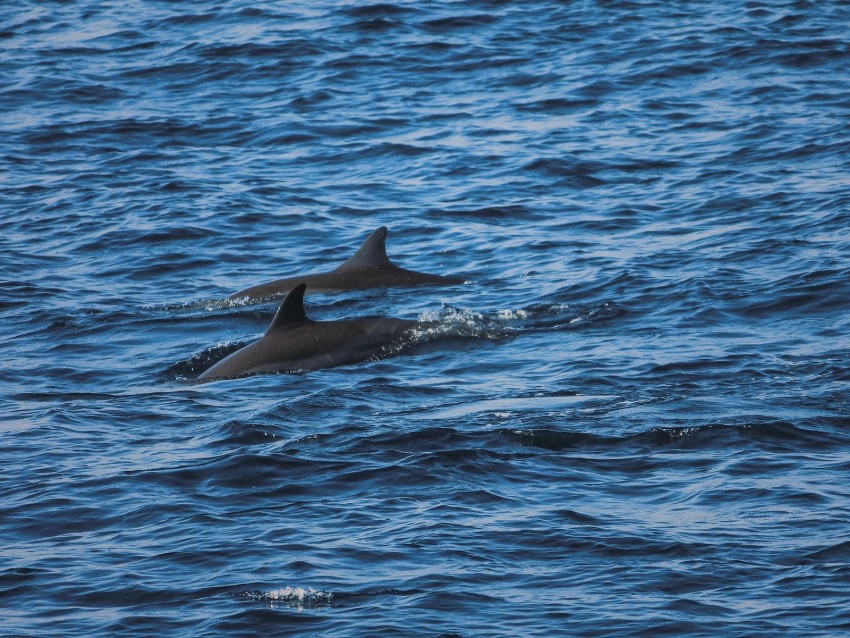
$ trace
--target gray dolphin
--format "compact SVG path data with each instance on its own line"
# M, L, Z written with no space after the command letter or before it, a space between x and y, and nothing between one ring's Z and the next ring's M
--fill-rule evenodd
M371 233L356 253L332 271L301 276L284 278L250 287L230 295L229 299L244 298L260 299L286 294L300 283L304 283L312 290L328 291L333 290L354 290L371 288L416 286L425 284L438 285L460 284L465 280L460 277L435 275L409 270L396 266L387 257L385 243L387 232L387 227L380 227Z
M331 321L314 321L306 317L303 302L306 285L302 282L288 294L281 304L270 326L260 339L240 349L213 365L199 376L199 380L236 377L261 372L304 371L350 364L392 353L388 348L414 338L414 330L428 324L410 320L373 316Z

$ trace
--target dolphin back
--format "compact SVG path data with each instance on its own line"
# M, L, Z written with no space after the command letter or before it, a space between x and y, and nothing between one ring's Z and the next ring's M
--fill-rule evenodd
M282 295L287 293L299 284L304 283L310 291L358 290L362 289L427 285L449 285L464 283L463 277L437 275L409 270L399 267L391 262L386 253L386 244L387 228L382 226L371 233L356 252L349 258L332 271L279 279L243 289L229 296L230 299L246 298L253 299L263 299Z

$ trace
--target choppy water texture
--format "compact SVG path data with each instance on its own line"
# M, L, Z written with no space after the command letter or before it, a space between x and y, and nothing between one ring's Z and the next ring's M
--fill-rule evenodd
M410 636L839 635L850 631L850 420L848 416L850 276L850 5L837 2L643 2L190 3L134 2L24 2L5 10L0 37L0 265L3 350L0 449L0 634L28 636ZM461 286L311 295L307 311L318 320L370 314L439 320L453 338L428 348L337 369L197 384L194 375L268 326L276 303L222 302L231 292L262 281L335 267L381 224L389 227L389 256L404 267L467 278Z

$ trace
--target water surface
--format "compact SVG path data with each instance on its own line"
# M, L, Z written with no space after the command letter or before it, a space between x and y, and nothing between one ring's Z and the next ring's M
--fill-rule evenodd
M234 2L25 2L4 18L0 32L0 302L3 345L0 444L0 627L7 635L174 636L252 635L359 636L839 635L850 631L848 339L850 301L849 6L840 2L674 2L254 3ZM191 380L219 357L263 333L276 302L224 302L236 290L279 277L334 268L380 225L389 226L389 257L406 268L466 277L459 286L309 295L308 314L319 320L373 314L439 321L453 339L397 356L329 370L197 384Z

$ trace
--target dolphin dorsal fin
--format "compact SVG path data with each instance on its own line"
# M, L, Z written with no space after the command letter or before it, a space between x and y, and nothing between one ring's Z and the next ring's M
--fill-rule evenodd
M367 268L384 268L393 266L388 258L386 252L385 242L387 233L387 228L382 226L371 233L354 255L340 265L336 270L337 272L351 270L357 270Z
M266 332L299 324L308 321L304 310L303 297L307 285L303 283L297 286L290 291L282 302L276 313L272 322Z

